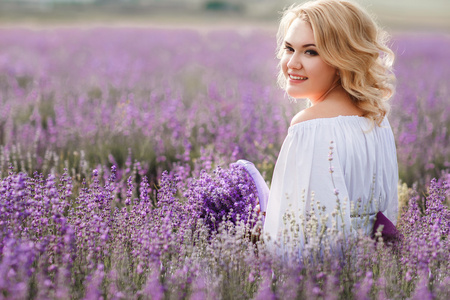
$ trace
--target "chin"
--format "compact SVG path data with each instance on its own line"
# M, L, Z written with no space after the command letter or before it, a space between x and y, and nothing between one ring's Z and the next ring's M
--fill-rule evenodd
M291 97L297 99L305 99L308 97L302 93L298 92L300 91L294 91L296 90L290 89L289 87L285 89L285 92Z

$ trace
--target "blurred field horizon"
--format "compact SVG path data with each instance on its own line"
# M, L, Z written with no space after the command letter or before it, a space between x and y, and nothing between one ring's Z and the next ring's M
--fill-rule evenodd
M300 3L305 1L269 0L252 0L244 2L233 0L221 0L215 1L199 0L29 0L0 0L0 27L24 27L28 28L73 27L146 27L210 29L221 28L232 28L276 30L280 12L286 7L294 3ZM391 32L431 33L450 34L450 1L444 0L416 1L400 0L396 1L382 0L359 0L358 2L377 18L378 23Z

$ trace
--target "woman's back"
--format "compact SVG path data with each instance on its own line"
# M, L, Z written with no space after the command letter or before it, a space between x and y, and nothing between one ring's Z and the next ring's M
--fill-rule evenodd
M337 196L341 203L347 200L346 210L342 212L347 228L355 227L355 220L368 215L370 220L364 228L367 233L371 232L373 224L373 218L378 211L383 212L395 225L397 216L397 191L398 171L395 144L391 128L387 119L382 122L381 126L373 125L371 121L364 117L356 116L339 116L332 118L319 118L298 123L290 127L286 138L281 149L274 172L270 193L264 230L274 238L283 227L283 215L288 209L303 217L311 208L311 202L313 192L315 202L325 207L325 213L330 216L337 205ZM331 226L330 219L327 226Z

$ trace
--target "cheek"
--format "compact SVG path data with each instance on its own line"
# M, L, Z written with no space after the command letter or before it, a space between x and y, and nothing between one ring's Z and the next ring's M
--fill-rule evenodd
M318 65L314 68L311 69L315 71L313 71L315 76L323 82L323 84L327 85L334 81L335 77L337 76L336 74L336 70L328 65L323 63L323 64Z
M324 63L322 67L321 68L323 74L326 74L326 77L332 79L333 79L337 76L337 72L335 68L328 65Z

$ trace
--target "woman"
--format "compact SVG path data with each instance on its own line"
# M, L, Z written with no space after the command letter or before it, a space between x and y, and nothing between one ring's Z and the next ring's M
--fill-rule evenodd
M319 0L291 7L284 12L278 32L279 84L291 98L308 98L311 105L294 116L277 160L272 181L263 231L275 240L290 226L284 220L285 214L290 212L298 224L315 208L312 201L323 208L323 213L330 216L325 226L332 226L331 214L338 209L340 222L337 226L345 231L352 231L357 228L356 221L365 218L367 222L360 224L367 235L372 232L375 214L382 212L392 223L396 223L398 207L397 191L398 171L394 138L386 116L389 109L387 101L393 93L391 68L394 54L385 44L385 35L366 12L354 3L342 0Z

